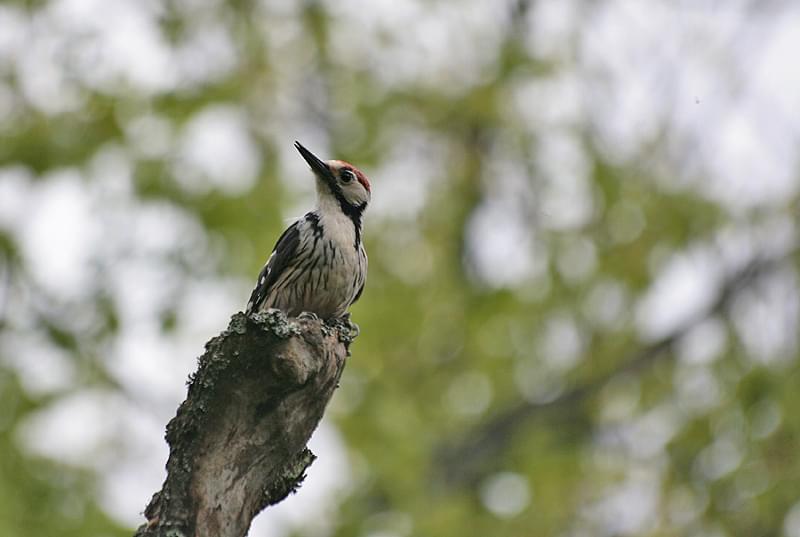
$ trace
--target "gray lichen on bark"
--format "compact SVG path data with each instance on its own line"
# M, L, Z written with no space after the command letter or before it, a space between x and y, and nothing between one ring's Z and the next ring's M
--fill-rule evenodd
M249 316L239 312L232 317L227 329L207 343L195 374L190 377L187 397L167 427L166 439L170 447L166 479L161 490L154 495L144 512L148 522L139 527L135 537L244 536L256 514L269 505L277 503L296 490L304 479L306 470L315 458L306 445L339 381L356 327L345 320L332 327L312 318L289 319L276 309L266 313Z

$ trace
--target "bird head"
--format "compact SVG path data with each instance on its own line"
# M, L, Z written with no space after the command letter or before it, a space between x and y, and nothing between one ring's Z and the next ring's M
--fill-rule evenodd
M369 181L363 173L351 164L340 160L334 160L322 161L297 141L295 147L306 161L316 176L319 196L331 196L339 202L343 211L348 214L353 211L363 212L371 198L371 186Z

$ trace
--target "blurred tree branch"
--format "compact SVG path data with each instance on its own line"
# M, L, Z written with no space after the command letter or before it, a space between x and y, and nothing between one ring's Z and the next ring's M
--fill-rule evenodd
M188 395L167 427L166 438L170 446L166 480L161 491L154 495L145 511L148 523L139 527L136 537L186 537L195 536L244 537L253 518L267 506L280 502L300 485L315 456L305 447L338 383L344 367L352 332L351 326L329 327L320 321L302 318L289 320L277 310L248 317L239 312L233 316L227 330L207 343L197 371L190 379Z
M438 470L438 475L446 487L473 486L491 469L491 461L495 460L508 448L516 433L524 429L529 421L537 417L552 416L574 411L583 403L611 381L624 375L639 372L671 356L669 352L692 328L705 319L723 311L743 288L748 287L759 278L793 257L800 249L800 245L794 244L791 248L776 254L757 256L722 282L715 298L704 311L686 321L669 334L629 354L616 368L571 389L551 401L543 402L520 401L469 431L458 441L441 447L435 455L435 466Z

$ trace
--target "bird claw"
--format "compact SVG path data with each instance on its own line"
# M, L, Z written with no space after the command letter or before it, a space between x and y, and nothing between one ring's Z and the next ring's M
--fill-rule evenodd
M359 326L351 321L349 312L347 312L339 317L331 319L325 323L338 332L340 340L350 342L360 335L360 330Z
M317 314L313 312L309 312L303 311L305 312L301 312L298 316L298 319L311 320L316 321L320 320Z

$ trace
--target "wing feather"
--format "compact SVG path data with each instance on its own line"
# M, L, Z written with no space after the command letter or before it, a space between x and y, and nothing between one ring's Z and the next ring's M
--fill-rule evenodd
M287 267L296 254L300 240L299 229L300 219L288 227L279 238L267 262L259 274L256 286L252 292L246 308L247 313L257 311L264 300L269 294L272 287Z

